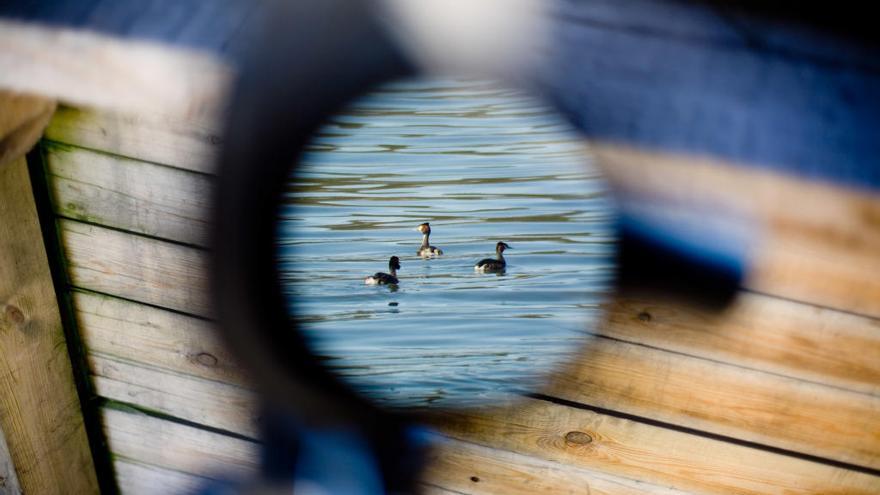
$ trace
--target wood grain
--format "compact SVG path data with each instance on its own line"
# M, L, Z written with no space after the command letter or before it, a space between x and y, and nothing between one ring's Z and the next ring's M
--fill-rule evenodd
M111 452L130 460L181 472L213 479L248 476L254 473L258 464L258 445L252 442L134 412L103 408L104 423Z
M212 180L207 176L77 148L47 144L45 148L45 157L55 210L58 215L186 243L203 245L207 242Z
M0 294L0 428L4 432L22 490L27 493L97 493L98 486L63 331L57 302L27 168L24 157L0 169Z
M197 481L193 476L209 479L244 477L255 472L256 444L139 414L105 408L105 423L117 463L121 460L134 466L125 466L124 473L141 477L135 480L137 489L149 489L155 483L167 483L183 488ZM679 491L591 470L569 466L436 436L436 446L429 455L427 469L422 478L430 493L432 489L462 493L496 493L627 494L658 493L666 495L682 495ZM158 472L156 481L148 477L150 472Z
M88 358L96 393L103 397L135 405L145 409L159 412L195 423L233 432L253 438L258 437L256 397L253 392L236 386L174 373L156 368L151 365L142 365L91 353Z
M438 439L437 444L428 457L425 471L422 476L423 482L430 487L437 487L454 493L473 494L500 494L523 495L539 494L626 495L647 494L682 495L686 492L667 487L617 476L609 473L545 460L537 457L450 439Z
M106 152L112 154L204 173L213 173L221 141L221 123L211 119L189 119L167 114L148 112L130 114L103 111L99 112L69 107L59 107L44 134L50 140Z
M113 464L117 483L123 495L153 495L158 493L184 495L197 493L211 482L209 479L169 469L161 468L129 460L123 457L117 457Z
M78 329L88 352L117 358L173 372L244 387L251 388L250 382L232 354L223 343L217 329L209 321L103 295L76 291L72 295L77 317Z
M525 403L481 413L449 414L437 423L446 434L480 444L560 463L692 492L712 494L751 494L774 493L799 494L870 494L880 489L880 477L865 474L706 437L654 426L598 413L530 399Z
M189 247L132 235L109 229L67 220L59 220L59 229L68 264L69 277L73 285L91 290L176 310L205 316L209 314L210 303L207 288L207 261L203 252Z
M742 291L729 308L719 314L653 295L615 299L604 307L608 320L598 333L617 339L776 374L878 396L880 392L880 320Z
M598 337L587 344L572 365L558 372L547 392L551 396L731 437L876 469L880 468L880 396L863 394L680 354Z

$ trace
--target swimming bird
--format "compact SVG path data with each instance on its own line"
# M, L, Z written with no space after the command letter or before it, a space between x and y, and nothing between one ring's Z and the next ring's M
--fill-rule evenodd
M479 261L474 267L475 271L483 273L496 272L496 273L505 271L506 266L506 262L503 256L504 249L514 249L502 241L496 244L496 251L497 259L487 258Z
M390 274L382 272L378 272L371 276L365 278L365 284L370 285L395 285L400 282L396 276L396 271L401 268L398 256L392 256L389 260L389 268Z
M419 225L416 230L417 230L423 234L423 238L422 243L416 254L423 257L439 256L443 254L442 250L429 244L429 237L431 232L430 223L426 222Z

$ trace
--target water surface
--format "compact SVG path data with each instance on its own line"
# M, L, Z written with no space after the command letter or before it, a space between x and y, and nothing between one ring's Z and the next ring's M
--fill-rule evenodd
M278 238L283 277L291 310L300 318L316 352L358 390L387 405L408 407L469 405L501 400L505 394L536 388L536 379L571 352L579 349L586 331L594 322L612 273L612 218L605 186L580 141L556 115L530 97L480 81L444 79L395 83L377 90L334 118L319 133L288 188L288 200L282 210ZM500 239L515 248L505 253L509 268L504 275L474 273L475 261L494 255L494 245ZM398 287L364 286L364 277L388 269L388 258L394 254L402 259ZM422 221L432 224L431 243L445 251L442 257L426 260L415 256L422 236L414 230Z

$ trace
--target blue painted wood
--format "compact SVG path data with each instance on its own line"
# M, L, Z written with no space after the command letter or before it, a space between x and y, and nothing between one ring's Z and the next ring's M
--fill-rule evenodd
M880 42L865 29L866 18L852 5L828 6L827 13L804 6L784 13L757 2L689 2L669 0L593 1L557 1L553 16L555 38L547 50L545 64L535 76L543 92L582 130L594 137L654 150L708 155L738 163L860 186L880 188ZM251 0L52 0L8 0L0 3L0 16L94 30L116 35L164 41L209 50L235 60L259 34L261 15L265 15L268 2Z
M653 6L629 17L629 3L571 2L563 9L566 22L561 28L539 77L546 92L583 131L597 138L636 145L648 149L709 155L739 163L856 185L880 187L880 52L859 41L845 40L815 28L758 19L748 25L756 31L737 35L739 29L715 8L690 4L644 1ZM842 52L834 58L823 50L825 42L855 47L853 52ZM811 41L798 51L784 50L786 44L801 39ZM758 43L752 38L766 33L768 43ZM686 5L686 15L678 15Z

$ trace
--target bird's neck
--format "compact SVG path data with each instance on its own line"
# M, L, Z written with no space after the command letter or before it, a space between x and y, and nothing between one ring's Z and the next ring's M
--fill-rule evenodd
M394 267L390 266L389 267L390 275L394 277L396 277L396 270Z
M423 236L423 238L421 246L422 247L424 248L429 246L429 237L430 233L424 233Z

